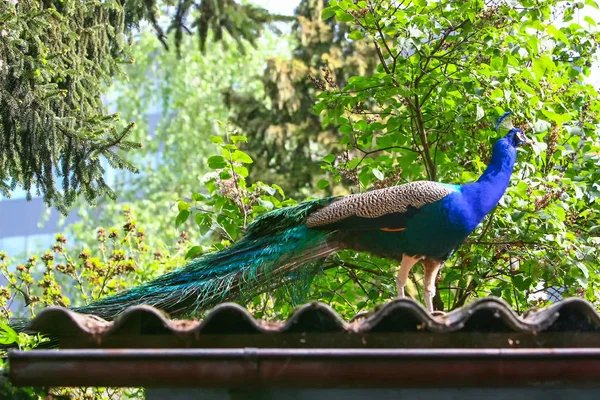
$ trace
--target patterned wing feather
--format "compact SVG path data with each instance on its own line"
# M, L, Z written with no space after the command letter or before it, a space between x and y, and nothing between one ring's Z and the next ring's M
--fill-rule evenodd
M248 227L245 233L245 237L249 239L254 239L276 235L287 230L298 226L312 213L330 204L335 198L324 198L322 199L312 200L301 203L294 207L286 207L274 210L259 217L251 224Z
M365 229L400 229L409 218L417 212L420 207L440 200L456 190L453 186L430 181L418 181L402 185L376 190L364 193L346 196L311 214L306 221L306 225L310 228L315 228L334 225L338 228L352 223L362 221L355 226Z

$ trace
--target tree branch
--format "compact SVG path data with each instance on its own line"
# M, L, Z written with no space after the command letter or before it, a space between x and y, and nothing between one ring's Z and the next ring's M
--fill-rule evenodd
M436 180L436 166L431 157L429 145L427 139L427 135L424 124L423 119L422 111L420 107L418 95L415 94L415 101L414 101L416 120L417 128L424 150L423 149L425 160L429 168L429 178L434 181Z

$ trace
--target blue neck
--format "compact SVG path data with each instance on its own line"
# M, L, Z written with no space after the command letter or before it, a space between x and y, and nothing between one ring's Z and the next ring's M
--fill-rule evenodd
M476 182L462 186L461 191L464 196L472 208L473 216L477 224L496 206L509 184L516 158L516 150L505 137L496 142L494 146L491 160L487 168L481 176Z

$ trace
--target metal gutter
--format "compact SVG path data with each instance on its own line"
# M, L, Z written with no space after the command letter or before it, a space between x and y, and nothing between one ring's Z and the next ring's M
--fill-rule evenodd
M584 386L600 387L600 348L528 349L276 349L240 348L235 349L113 349L12 351L9 355L10 377L13 384L23 386L197 387L206 388L374 388L491 387L521 387L545 385Z

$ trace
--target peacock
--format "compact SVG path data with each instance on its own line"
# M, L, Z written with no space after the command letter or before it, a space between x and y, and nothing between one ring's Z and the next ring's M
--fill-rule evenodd
M262 215L249 225L241 240L220 251L207 254L192 260L186 265L144 284L101 299L84 306L71 308L76 312L95 315L106 320L113 320L131 306L145 304L161 309L173 317L192 315L224 301L264 292L285 282L295 285L302 285L318 272L321 264L328 256L345 249L360 251L395 260L400 264L396 279L398 297L404 297L410 270L420 261L424 270L424 298L426 309L432 313L436 278L443 264L496 205L508 186L516 160L517 148L530 142L522 131L508 123L508 133L494 144L490 164L476 182L459 185L427 181L418 181L363 193L305 201L296 206L278 209ZM17 331L27 331L27 321L15 320L11 324ZM508 111L499 118L496 129L507 119Z
M398 261L399 265L396 281L398 296L403 298L410 271L420 260L424 271L424 300L426 309L432 313L436 278L443 264L474 230L497 204L508 187L516 160L518 147L530 143L523 131L508 122L508 132L494 144L491 159L486 169L476 182L459 185L427 181L418 181L362 193L306 201L296 206L274 210L259 217L249 225L242 239L223 250L207 254L192 260L186 265L147 283L99 300L85 306L73 308L76 312L96 315L110 321L131 306L142 304L151 305L166 312L173 317L193 314L223 301L238 298L243 294L263 292L303 270L312 275L318 271L316 267L328 256L345 249L364 252ZM499 118L496 129L507 120L508 111Z

